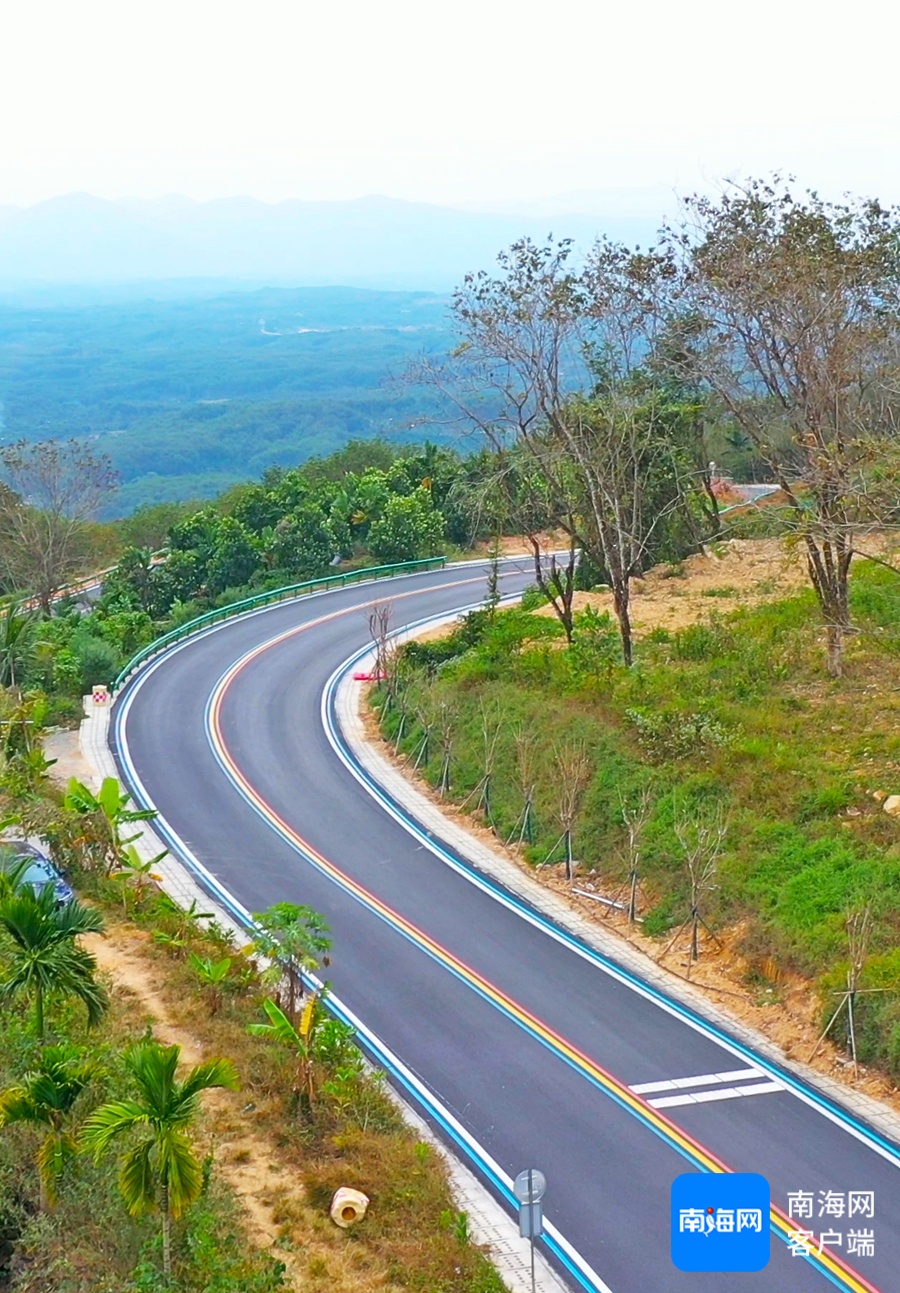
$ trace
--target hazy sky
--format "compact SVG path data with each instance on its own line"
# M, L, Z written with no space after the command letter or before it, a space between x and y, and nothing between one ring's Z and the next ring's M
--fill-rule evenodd
M373 192L437 202L519 203L561 193L627 188L652 191L620 196L619 203L654 215L667 190L708 186L724 176L784 169L828 193L849 189L900 202L900 114L895 61L900 18L891 0L861 0L837 8L806 0L760 0L743 6L715 0L650 0L634 5L562 0L537 5L524 0L318 0L153 0L29 0L14 6L8 0L2 21L0 202L26 204L75 189L110 197L178 192L200 199L246 193L263 199L351 197Z

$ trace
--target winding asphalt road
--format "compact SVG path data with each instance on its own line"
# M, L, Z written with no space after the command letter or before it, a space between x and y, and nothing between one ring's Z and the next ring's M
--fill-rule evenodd
M379 1055L401 1084L421 1091L441 1133L466 1144L488 1186L508 1203L508 1178L526 1166L539 1167L549 1180L544 1212L553 1229L546 1251L572 1287L616 1293L820 1292L830 1287L898 1293L900 1285L900 1149L814 1091L571 937L488 878L478 876L444 844L397 819L349 772L330 702L321 700L334 671L368 643L367 604L391 598L395 627L482 601L486 571L470 565L345 589L273 607L195 637L145 667L116 699L112 739L120 770L137 797L159 809L168 841L192 863L201 865L249 912L289 899L324 912L334 932L332 979L336 998L388 1049ZM669 1256L669 1189L681 1172L719 1170L762 1172L772 1188L772 1254L768 1268L757 1274L685 1274L675 1269ZM826 1192L874 1192L874 1218L818 1215ZM793 1256L786 1240L789 1228L842 1234L822 1256ZM530 581L527 563L510 562L503 567L503 593L517 593ZM789 1192L813 1194L813 1219L788 1221ZM846 1257L849 1230L872 1231L874 1254Z

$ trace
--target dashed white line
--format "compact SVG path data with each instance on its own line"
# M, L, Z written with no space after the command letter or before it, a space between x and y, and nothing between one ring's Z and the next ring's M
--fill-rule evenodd
M636 1094L645 1095L673 1090L678 1093L648 1100L649 1104L657 1109L736 1098L744 1096L782 1091L786 1089L781 1082L767 1078L765 1072L757 1067L740 1069L711 1074L702 1074L684 1078L661 1080L632 1085L629 1089ZM735 1081L759 1077L765 1080L740 1086L726 1085ZM688 1090L685 1088L711 1088L717 1089Z
M741 1087L728 1087L662 1097L647 1102L655 1108L663 1108L694 1103L701 1103L786 1090L782 1084L774 1081L767 1081Z
M711 1074L704 1074L691 1077L642 1083L631 1086L630 1090L636 1094L646 1094L652 1092L671 1090L689 1087L727 1083L744 1078L763 1077L763 1070L756 1067L742 1069Z

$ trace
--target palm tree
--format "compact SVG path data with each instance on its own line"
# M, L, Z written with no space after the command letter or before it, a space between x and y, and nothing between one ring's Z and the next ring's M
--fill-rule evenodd
M16 857L14 852L15 846L0 844L0 901L22 892L24 884L23 879L24 875L32 861L30 857Z
M171 1222L199 1197L202 1186L202 1168L194 1153L187 1132L198 1112L200 1092L213 1087L237 1088L237 1074L230 1060L214 1059L193 1067L180 1083L175 1077L181 1047L144 1041L133 1046L125 1053L125 1064L138 1086L138 1099L104 1104L87 1118L82 1135L82 1146L99 1159L117 1137L135 1130L144 1134L120 1159L120 1189L130 1214L137 1215L155 1207L161 1212L164 1272L167 1279L171 1276Z
M58 1182L66 1164L77 1152L77 1141L69 1120L74 1106L96 1071L96 1063L85 1058L79 1048L65 1044L45 1047L39 1054L37 1067L24 1075L20 1084L0 1093L0 1127L16 1123L36 1124L47 1129L36 1156L39 1177L41 1206L44 1210L56 1203Z
M15 689L18 682L26 671L34 652L34 632L36 625L36 614L30 610L22 610L22 604L13 600L6 605L0 617L0 685Z
M26 888L0 899L0 927L5 929L13 944L4 978L0 979L0 1000L10 998L22 992L34 995L34 1030L39 1038L44 1036L44 1011L46 998L53 995L77 997L86 1006L89 1028L97 1024L110 1004L106 991L96 980L96 958L75 942L76 938L84 933L103 932L104 924L101 912L74 899L59 907L52 885L47 885L38 894Z

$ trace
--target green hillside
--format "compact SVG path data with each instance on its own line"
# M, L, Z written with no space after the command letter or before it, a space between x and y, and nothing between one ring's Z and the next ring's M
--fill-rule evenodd
M419 425L438 409L398 381L414 355L448 348L450 332L444 299L425 293L376 292L341 288L265 289L156 299L147 295L114 299L83 296L8 298L0 304L0 402L3 440L87 437L111 457L123 484L105 515L125 515L144 503L213 496L230 484L337 449L351 438L385 434L401 443L423 438Z

